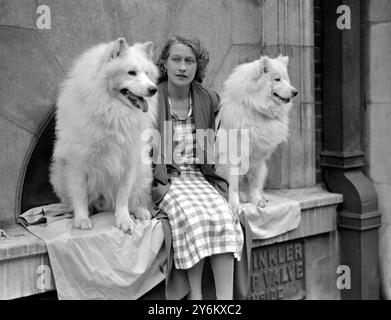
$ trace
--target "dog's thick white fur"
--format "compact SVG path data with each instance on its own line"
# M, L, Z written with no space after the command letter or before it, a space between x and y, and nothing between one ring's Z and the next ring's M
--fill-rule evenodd
M217 167L217 173L226 178L229 183L229 202L236 209L240 209L240 202L250 202L261 207L266 206L267 198L263 192L264 185L267 174L267 168L266 161L279 144L288 139L289 112L292 106L291 99L298 94L297 90L291 85L287 69L289 61L288 57L280 55L277 59L272 59L266 56L261 56L258 60L240 65L236 68L226 81L223 89L220 112L218 117L219 129L227 131L233 129L239 130L238 134L241 145L233 150L242 150L243 154L239 155L241 160L237 164L230 163L230 158L226 157L228 163L219 163ZM243 139L246 135L241 135L240 130L248 130L248 143ZM229 144L237 142L228 140L228 148L233 148Z
M142 158L141 152L146 149L141 137L144 130L152 127L157 112L156 81L159 71L152 61L153 49L153 42L138 43L130 47L124 38L120 38L113 42L101 44L88 50L77 59L60 89L56 112L56 139L50 173L50 180L61 201L70 205L74 211L74 228L91 229L92 225L88 210L95 206L103 210L115 210L115 225L125 232L131 231L135 223L129 213L142 220L151 218L149 208L151 201L150 193L152 178L151 166Z

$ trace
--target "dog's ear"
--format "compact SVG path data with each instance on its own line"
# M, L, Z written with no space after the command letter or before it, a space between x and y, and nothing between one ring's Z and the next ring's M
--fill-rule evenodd
M142 50L146 53L148 58L151 59L152 59L153 55L153 49L154 47L152 42L147 42L143 44L142 45Z
M289 57L287 56L283 56L280 54L277 59L282 62L287 66L288 66L289 61Z
M260 69L262 73L268 73L270 70L270 65L269 58L266 56L261 56L260 61Z
M115 59L123 55L123 54L128 47L126 40L123 38L117 38L119 39L115 40L112 46L110 55L110 59Z

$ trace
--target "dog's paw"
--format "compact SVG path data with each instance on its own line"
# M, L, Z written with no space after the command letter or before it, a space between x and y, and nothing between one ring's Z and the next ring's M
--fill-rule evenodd
M230 203L230 206L233 211L235 215L240 215L242 211L242 205L241 207L240 203Z
M263 194L260 198L261 199L256 199L258 200L254 203L259 207L262 208L266 207L267 203L269 200L267 196Z
M136 218L142 221L145 220L149 220L153 217L152 216L149 210L145 208L139 207L138 207L135 213Z
M88 230L92 229L92 223L90 218L86 217L87 218L74 218L73 224L74 228L84 230Z
M117 227L126 233L128 232L132 234L135 223L133 219L128 215L119 215L121 216L116 216L116 227Z

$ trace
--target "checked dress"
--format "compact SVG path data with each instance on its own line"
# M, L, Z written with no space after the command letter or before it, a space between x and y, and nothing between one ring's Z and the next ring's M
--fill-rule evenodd
M170 188L161 201L159 206L168 216L172 231L174 259L176 269L189 269L204 258L215 254L232 253L236 259L240 259L241 252L243 245L243 234L238 217L230 207L228 203L204 177L197 165L196 151L196 131L192 109L192 104L190 100L190 111L185 119L181 119L172 112L172 108L170 108L173 121L173 142L181 145L180 151L172 156L182 160L177 162L180 166L181 174L170 174L171 182Z

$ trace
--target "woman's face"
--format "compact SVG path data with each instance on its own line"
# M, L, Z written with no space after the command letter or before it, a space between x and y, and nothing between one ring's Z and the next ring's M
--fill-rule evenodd
M197 65L196 58L191 48L183 44L179 43L171 46L167 60L164 65L167 71L168 81L170 81L175 85L179 87L188 86L193 80L195 76L197 69Z

